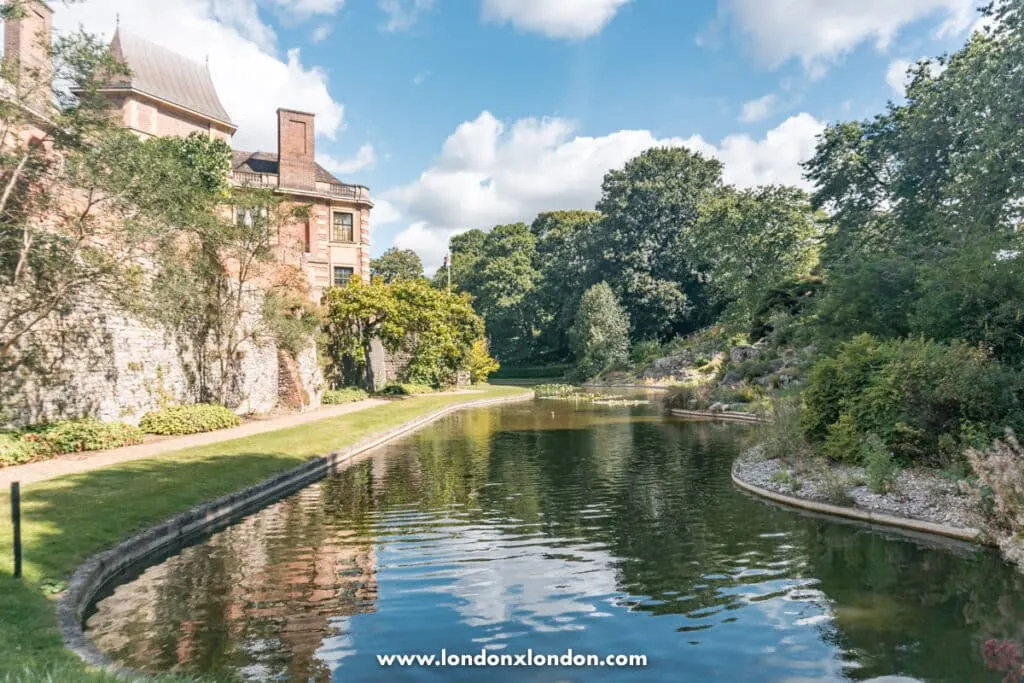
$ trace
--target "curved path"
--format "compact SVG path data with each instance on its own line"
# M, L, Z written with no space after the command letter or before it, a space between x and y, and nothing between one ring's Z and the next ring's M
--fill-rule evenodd
M0 488L6 488L11 482L32 483L100 468L129 461L147 458L169 452L197 446L202 446L283 429L363 410L386 403L384 399L367 399L351 403L322 407L311 411L262 420L254 420L233 428L177 437L159 438L137 445L113 449L70 454L47 460L20 465L0 468Z

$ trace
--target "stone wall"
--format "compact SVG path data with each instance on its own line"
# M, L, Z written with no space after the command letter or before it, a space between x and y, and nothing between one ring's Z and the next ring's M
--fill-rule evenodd
M137 423L143 414L167 404L188 404L202 400L197 375L197 355L188 340L180 338L169 330L141 320L96 297L83 297L70 312L52 314L25 339L20 349L33 351L21 354L26 360L12 372L0 374L0 424L19 426L64 418L91 417ZM246 342L241 346L237 360L237 379L228 390L228 406L240 414L267 412L279 404L280 371L277 346L270 341L263 343ZM306 389L310 406L319 406L323 387L314 346L297 355L296 372ZM217 372L212 371L212 381L217 382Z

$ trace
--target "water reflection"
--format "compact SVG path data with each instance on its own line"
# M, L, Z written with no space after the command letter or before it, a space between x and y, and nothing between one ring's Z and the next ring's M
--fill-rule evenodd
M120 662L147 671L179 670L262 680L447 680L585 680L784 681L859 680L898 674L929 681L995 681L979 655L985 638L1022 638L1022 580L990 554L958 546L936 546L778 510L734 491L727 475L732 457L752 436L748 427L664 420L653 407L577 406L551 401L457 414L149 569L101 603L88 625L97 644ZM651 662L645 670L585 669L380 669L376 653L477 653L482 646L497 652L643 653Z

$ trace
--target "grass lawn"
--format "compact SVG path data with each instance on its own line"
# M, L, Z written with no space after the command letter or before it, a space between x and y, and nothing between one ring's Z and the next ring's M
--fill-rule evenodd
M86 669L73 654L65 650L56 620L56 601L46 593L60 590L76 566L91 555L140 530L208 500L245 488L308 459L342 448L442 407L475 400L523 394L523 388L491 386L472 394L439 394L406 398L357 412L286 429L165 454L22 487L23 579L12 578L13 558L8 491L0 492L0 681L109 681L118 679ZM189 680L169 677L160 680Z

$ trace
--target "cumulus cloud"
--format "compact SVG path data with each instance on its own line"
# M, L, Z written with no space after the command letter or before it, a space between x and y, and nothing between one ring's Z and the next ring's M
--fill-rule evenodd
M388 17L381 29L388 32L394 32L407 30L413 26L422 14L433 6L435 0L378 0L378 7Z
M484 0L481 13L484 21L501 24L509 23L521 30L539 33L550 38L581 39L598 34L630 0L559 0L555 2L548 0Z
M792 117L759 140L745 135L730 136L715 145L698 136L659 138L647 130L621 130L601 137L577 136L572 122L561 118L526 118L507 125L485 110L474 120L461 123L443 144L440 156L414 181L381 194L384 199L396 205L411 225L394 239L396 245L417 250L428 269L439 265L451 235L472 228L487 229L497 224L531 220L538 212L561 209L591 209L599 199L604 175L645 150L657 146L685 146L724 161L726 182L747 186L771 182L803 185L799 162L809 157L823 124L807 113Z
M909 70L918 63L907 59L899 58L890 62L885 78L894 95L899 99L906 94L906 89L913 79L912 75ZM927 59L929 73L934 76L939 76L947 67L935 60Z
M337 175L351 174L364 169L372 168L376 162L375 150L371 144L367 143L361 146L354 157L343 159L338 159L328 154L317 154L317 161L328 170Z
M729 135L716 145L708 142L700 136L692 136L683 142L686 146L703 154L716 157L724 163L724 181L742 187L750 187L766 184L785 184L809 189L810 185L803 177L801 163L811 157L814 151L817 137L825 129L825 123L807 113L800 113L789 118L767 133L763 139L755 139L748 135Z
M863 42L872 40L878 49L886 50L902 28L912 23L928 19L938 22L936 32L942 36L969 30L975 21L979 0L896 0L790 0L786 2L766 2L762 0L719 0L719 7L751 41L755 53L769 68L776 68L791 59L799 59L811 75L820 77L831 63Z
M344 106L332 97L328 89L326 74L319 68L303 64L299 50L293 49L281 56L276 47L277 39L273 29L261 21L256 0L90 0L86 3L57 6L54 19L56 30L74 30L81 24L89 32L111 38L115 25L115 17L120 14L122 28L201 63L208 55L211 73L225 107L239 128L234 143L237 148L270 150L276 148L276 109L281 106L314 112L317 116L317 133L333 140L343 124ZM341 3L322 0L280 0L280 4L309 9L335 7Z
M751 123L759 121L767 117L774 109L777 103L778 97L774 94L767 94L760 98L743 103L740 119L742 122Z

